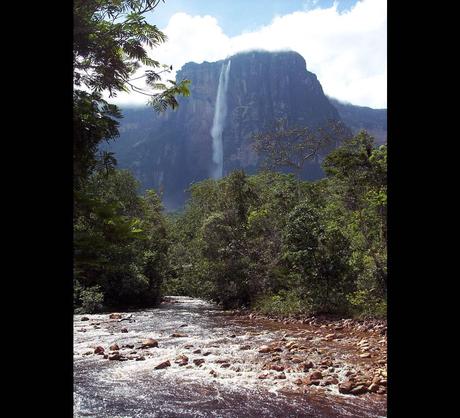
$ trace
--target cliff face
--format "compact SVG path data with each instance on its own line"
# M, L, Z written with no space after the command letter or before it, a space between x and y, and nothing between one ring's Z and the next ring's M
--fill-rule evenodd
M213 122L219 78L224 63L231 61L226 96L227 114L223 124L222 138L223 150L223 175L240 168L251 174L259 168L259 159L252 149L251 137L254 133L271 129L277 118L286 117L291 126L317 126L330 120L340 120L339 113L324 94L321 86L315 75L307 70L305 60L295 52L250 52L239 54L218 62L197 64L191 63L185 64L177 74L178 81L186 78L192 80L190 97L180 99L179 109L175 111L169 110L158 116L149 108L123 109L124 117L121 121L120 137L108 147L115 155L121 168L129 168L140 181L143 189L152 188L163 191L164 201L168 209L178 208L185 202L184 190L192 183L209 177L213 166L211 129ZM321 177L322 173L318 162L309 164L304 174L305 178L314 179Z
M330 98L330 102L336 107L343 122L352 130L353 134L357 134L360 130L366 130L370 135L374 136L376 145L380 145L386 143L387 139L387 109L374 109L367 107L357 106L350 104L342 103L334 99Z

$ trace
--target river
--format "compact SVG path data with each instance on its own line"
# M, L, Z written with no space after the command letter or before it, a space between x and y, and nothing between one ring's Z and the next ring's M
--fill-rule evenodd
M110 320L108 314L74 316L74 417L263 417L309 417L313 418L352 417L386 417L386 396L369 393L359 396L339 394L336 385L300 387L293 382L306 374L300 371L289 370L285 372L270 371L270 378L260 379L266 361L284 353L258 353L260 346L275 340L288 341L305 334L308 330L269 321L253 320L233 316L202 300L183 297L172 297L172 302L162 304L159 308L127 312L121 312L122 317L132 316L124 321ZM121 353L132 360L122 361L104 359L103 355L93 354L96 346L103 346L106 354L113 343L118 344ZM158 340L158 347L140 349L140 343L147 338ZM180 355L188 356L189 364L181 366L173 361ZM153 368L167 359L172 366L159 370ZM205 359L202 365L194 365L193 359ZM346 368L336 369L339 379ZM134 359L141 355L145 358L142 362ZM308 342L314 350L314 338ZM172 337L175 332L186 336Z

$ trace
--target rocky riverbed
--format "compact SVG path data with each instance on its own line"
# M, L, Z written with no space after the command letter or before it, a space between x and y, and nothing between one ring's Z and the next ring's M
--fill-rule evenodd
M74 380L75 416L120 417L253 417L381 417L386 415L386 323L379 321L328 320L323 318L273 319L242 312L223 312L213 305L197 299L171 296L158 309L97 315L74 315Z

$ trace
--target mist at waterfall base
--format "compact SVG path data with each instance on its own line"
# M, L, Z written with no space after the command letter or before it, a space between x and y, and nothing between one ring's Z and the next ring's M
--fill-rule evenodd
M214 179L220 179L223 175L223 144L222 135L227 112L227 106L226 101L228 84L231 61L230 59L227 63L223 63L219 78L213 122L211 130L212 142L212 155L213 167L211 173L211 177Z

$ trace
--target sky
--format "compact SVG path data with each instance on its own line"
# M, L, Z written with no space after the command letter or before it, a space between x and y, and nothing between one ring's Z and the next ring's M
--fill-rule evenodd
M163 63L173 66L173 71L168 78L175 78L175 72L188 62L217 61L241 51L253 49L278 50L294 50L305 58L308 70L316 74L326 94L341 101L374 108L387 108L387 50L387 0L170 0L166 0L145 16L148 22L155 25L167 35L168 41L151 51L150 56ZM145 104L146 95L121 93L114 101L120 104Z

